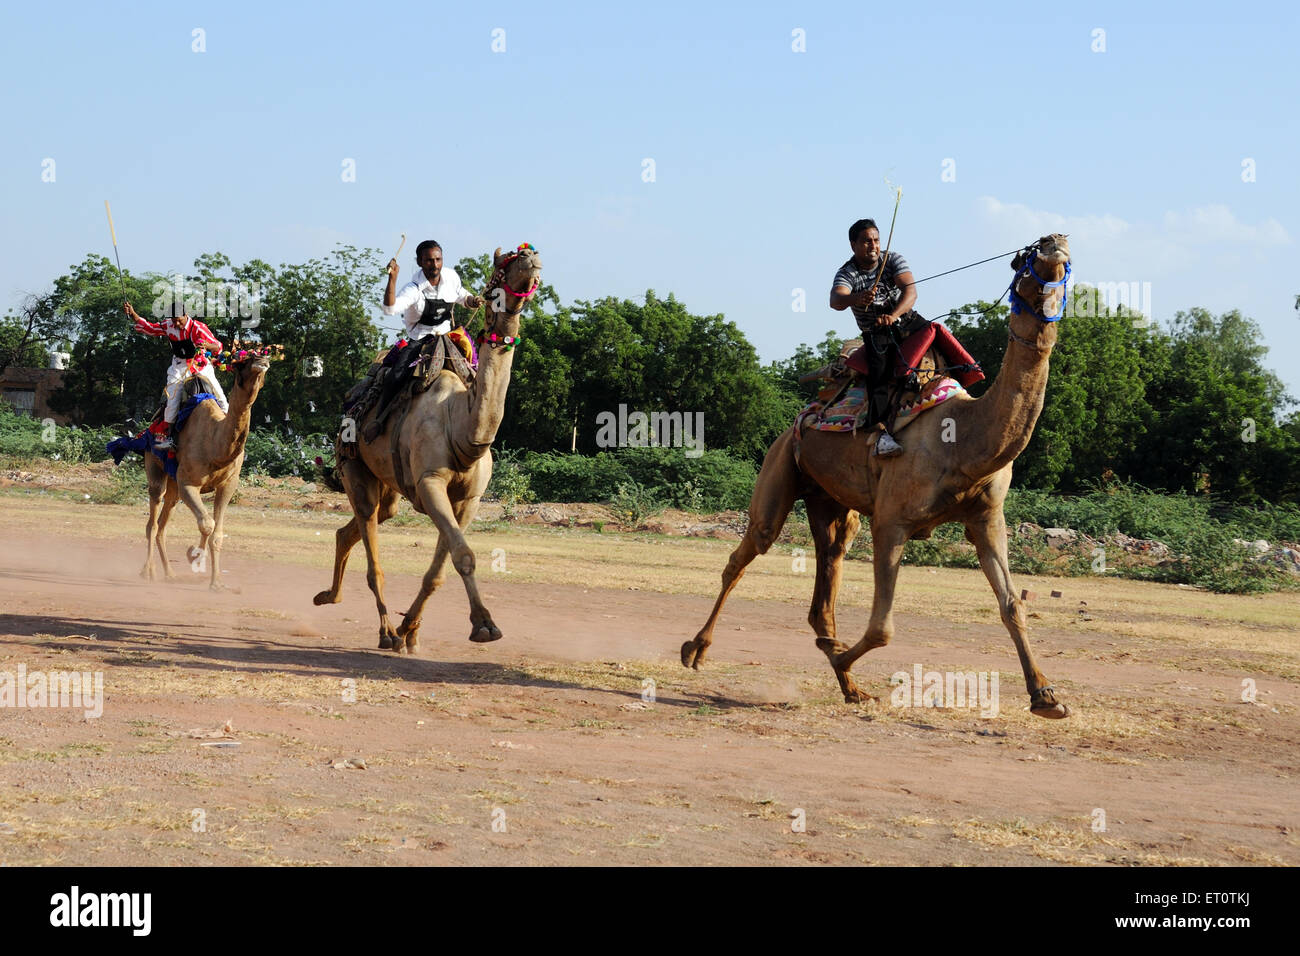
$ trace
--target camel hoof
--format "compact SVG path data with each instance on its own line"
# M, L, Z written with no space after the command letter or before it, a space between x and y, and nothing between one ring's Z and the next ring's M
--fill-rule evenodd
M880 699L878 696L868 694L855 687L844 694L845 704L851 704L862 705L879 703Z
M339 603L341 598L327 589L316 594L312 600L315 605L321 605Z
M394 637L386 634L380 634L378 649L393 649L395 643L398 643Z
M473 630L468 640L477 643L486 643L495 641L501 639L503 635L501 631L490 621Z
M412 636L407 638L405 645L406 653L410 655L414 655L418 653L418 639Z
M706 658L707 650L707 645L700 643L698 638L682 644L681 653L681 658L683 666L698 670Z
M1051 719L1062 719L1071 716L1071 711L1069 707L1063 703L1058 702L1054 705L1035 708L1031 707L1031 713L1036 716Z
M190 546L186 551L187 560L192 564L198 560L202 552L197 546Z

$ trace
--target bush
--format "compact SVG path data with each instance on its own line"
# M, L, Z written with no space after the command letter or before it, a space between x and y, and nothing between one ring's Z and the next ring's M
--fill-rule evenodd
M119 434L111 428L85 428L72 425L55 425L49 431L42 421L12 411L8 406L0 402L0 455L19 461L29 461L42 458L72 463L96 461L108 458L106 444Z
M332 459L333 455L333 438L316 432L306 436L284 436L272 429L250 429L245 446L245 469L248 474L263 474L273 477L293 476L314 480L320 473L316 458Z
M496 499L502 506L503 517L514 518L517 504L530 502L534 496L530 486L530 479L520 463L520 455L513 451L504 451L496 455L491 479L485 493L487 497Z
M97 504L115 504L136 505L149 500L143 460L135 455L128 457L110 473L110 482L108 487L91 491L90 500Z
M634 481L629 481L619 485L609 504L610 511L619 521L635 528L639 526L648 518L661 512L664 507L664 503L655 492Z
M587 502L608 501L618 493L619 486L633 483L651 491L664 503L688 510L742 510L747 507L756 476L752 463L737 460L723 451L706 451L698 458L688 458L682 449L654 448L627 448L612 452L601 452L593 456L550 453L529 453L522 456L521 467L528 477L531 489L539 499L560 502Z
M619 484L628 481L630 477L623 465L606 451L590 457L573 454L543 453L527 453L522 457L522 468L528 477L531 490L541 500L559 502L595 502L609 500L616 492Z

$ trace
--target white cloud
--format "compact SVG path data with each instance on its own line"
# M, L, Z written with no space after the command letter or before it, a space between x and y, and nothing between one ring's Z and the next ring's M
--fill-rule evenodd
M1103 242L1126 236L1132 232L1133 226L1125 220L1110 214L1099 216L1068 216L1052 212L1032 209L1020 203L1004 203L992 197L985 196L978 200L984 216L998 226L1014 230L1017 235L1030 237L1022 240L1027 242L1052 233L1063 233L1086 242Z
M1004 203L994 197L984 196L978 200L980 210L985 218L999 228L1014 229L1017 234L1035 238L1055 232L1068 234L1072 239L1086 243L1099 243L1117 240L1181 242L1193 244L1235 242L1275 245L1289 244L1292 240L1284 227L1272 217L1256 225L1240 222L1226 205L1216 204L1193 208L1184 212L1167 211L1160 223L1129 222L1113 214L1074 216L1033 208L1017 203Z
M1251 225L1240 222L1226 205L1216 204L1193 209L1186 213L1166 212L1164 219L1164 228L1173 236L1190 243L1237 242L1271 245L1289 244L1291 240L1286 230L1277 220L1270 218L1257 225Z

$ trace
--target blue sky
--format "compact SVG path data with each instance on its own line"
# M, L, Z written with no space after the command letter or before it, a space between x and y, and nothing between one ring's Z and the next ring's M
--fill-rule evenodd
M418 238L438 238L449 259L532 241L563 301L672 292L695 313L725 313L770 361L853 322L825 305L833 272L849 256L846 227L861 215L888 221L895 184L904 189L894 244L921 277L1018 247L1049 231L1070 232L1076 280L1149 284L1149 305L1158 321L1190 306L1242 310L1263 326L1270 364L1300 398L1300 270L1296 270L1300 79L1294 65L1297 12L1285 4L1089 4L748 4L741 13L700 4L527 4L509 1L482 8L465 5L257 4L6 5L0 16L0 102L4 228L0 236L0 310L41 289L90 251L112 255L102 201L111 199L123 264L134 270L184 270L202 251L288 263L326 254L337 242L380 247L388 257L406 232L405 268ZM1010 271L993 263L921 285L918 309L929 317L1004 288ZM793 311L794 289L806 290L807 311ZM355 161L356 182L343 182L343 161ZM44 160L54 160L54 182L42 182ZM492 51L496 29L504 30L505 52ZM654 182L643 180L644 160L654 160Z

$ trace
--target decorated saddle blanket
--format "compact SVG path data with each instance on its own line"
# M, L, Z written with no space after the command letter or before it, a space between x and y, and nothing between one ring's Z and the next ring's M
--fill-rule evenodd
M842 432L851 432L862 426L860 422L869 414L869 393L867 388L858 386L845 388L837 399L832 399L829 404L818 399L811 402L796 416L796 425L801 432L805 427L821 431Z
M844 389L838 397L827 402L815 400L807 405L796 418L797 432L809 428L820 431L841 432L853 432L863 427L870 413L869 390L864 387L855 386ZM895 434L915 421L920 415L953 397L968 395L960 383L950 377L936 377L928 383L914 400L901 406L896 414L891 430Z
M175 480L178 464L175 453L175 448L159 449L155 448L155 435L147 428L134 437L122 436L106 444L106 450L114 458L114 464L118 465L127 454L133 452L143 454L152 453L161 461L168 476ZM178 412L176 421L173 426L173 436L179 436L187 419L202 401L215 399L211 393L203 392L190 397L182 406Z
M914 421L922 414L953 397L967 395L966 391L958 381L948 377L940 377L931 380L922 390L915 400L900 407L894 420L892 430L895 435Z

